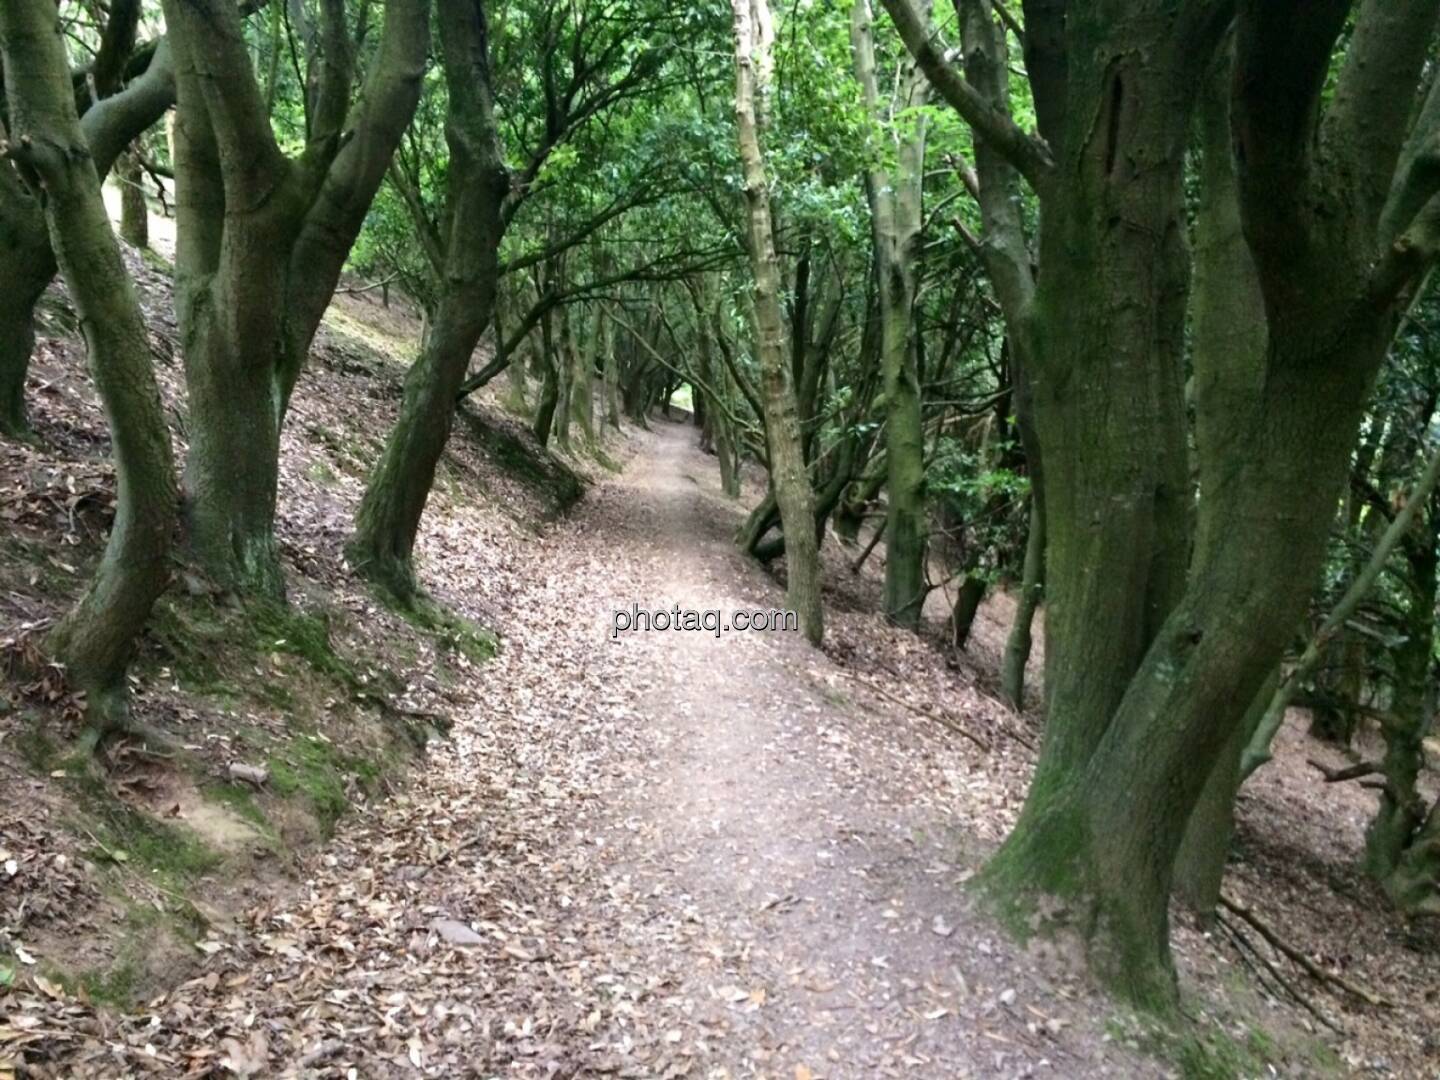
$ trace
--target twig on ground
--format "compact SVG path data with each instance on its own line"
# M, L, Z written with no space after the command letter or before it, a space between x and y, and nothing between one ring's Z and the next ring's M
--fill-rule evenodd
M919 715L938 723L964 737L986 752L990 752L991 746L989 742L969 730L954 718L909 702L891 693L873 682L843 668L839 669L878 695Z
M1393 1008L1393 1002L1358 984L1322 967L1300 950L1286 942L1247 907L1232 900L1222 894L1219 899L1220 905L1247 923L1277 951L1305 970L1311 977L1324 984L1335 986L1375 1007Z
M1298 1004L1330 1030L1343 1034L1343 1029L1328 1018L1316 1006L1288 981L1269 959L1264 956L1239 927L1230 922L1217 912L1216 923L1229 934L1243 963L1251 970L1262 985L1272 982L1277 985L1283 994ZM1257 967L1252 959L1264 967Z

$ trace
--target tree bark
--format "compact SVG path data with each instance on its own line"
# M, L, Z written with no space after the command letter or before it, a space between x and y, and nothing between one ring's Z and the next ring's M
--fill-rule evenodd
M736 118L747 205L748 246L754 281L754 322L761 369L772 481L786 539L787 603L797 613L801 630L812 643L819 644L824 634L818 545L814 530L814 501L803 454L793 374L787 355L768 186L761 141L771 68L770 46L774 35L766 0L732 0L736 38Z
M965 649L986 590L986 584L983 578L972 575L966 577L960 587L951 613L950 626L952 646L958 649Z
M0 6L0 50L13 129L8 154L38 179L52 250L69 285L85 336L93 374L111 431L117 484L115 521L97 572L79 601L48 635L45 646L65 665L68 680L86 692L92 718L104 726L122 719L125 675L137 637L168 578L168 556L176 505L169 433L154 376L145 323L113 235L101 193L100 179L76 114L65 47L49 0L15 0Z
M1020 130L992 97L948 66L907 0L884 0L911 51L940 93L958 109L985 145L1036 187L1041 201L1040 276L1029 299L1020 275L1017 345L1028 369L1044 475L1047 554L1046 732L1040 760L1019 822L981 877L981 886L1017 928L1045 930L1040 897L1053 896L1085 938L1096 974L1131 1000L1160 1004L1174 999L1165 919L1173 844L1158 869L1141 839L1145 829L1182 827L1189 811L1146 787L1134 794L1156 818L1149 823L1127 821L1117 776L1132 776L1109 758L1136 750L1122 702L1148 647L1166 648L1156 636L1180 593L1188 547L1188 475L1180 378L1187 277L1181 181L1194 94L1225 25L1220 4L1191 4L1178 13L1157 3L1110 5L1094 18L1065 22L1066 66L1062 102L1037 102L1037 112L1066 119L1043 143ZM992 66L996 52L968 33L966 50L981 49ZM976 2L983 19L967 18L967 32L988 22L988 5Z
M1035 614L1039 607L1043 593L1045 537L1043 509L1039 495L1032 493L1029 525L1020 587L1014 617L1008 634L1002 663L1001 698L1016 711L1023 711L1027 668L1032 648L1032 628Z
M1417 159L1401 153L1408 118L1390 106L1416 87L1435 28L1437 5L1363 3L1332 98L1326 89L1333 52L1352 5L1241 0L1232 122L1244 229L1264 299L1268 331L1264 349L1222 375L1216 388L1230 408L1215 417L1229 436L1210 471L1202 453L1193 558L1184 594L1161 624L1078 769L1039 773L1019 826L987 870L988 883L1012 912L1017 898L1045 893L1069 898L1089 936L1091 960L1105 979L1135 1001L1166 1007L1175 995L1168 945L1167 905L1177 850L1212 768L1279 659L1314 587L1368 391L1403 310L1440 249L1440 208L1433 204L1386 227L1394 203L1373 197L1375 185L1404 192ZM1075 617L1071 558L1087 526L1073 516L1077 488L1069 454L1082 451L1050 426L1053 385L1038 393L1052 536L1050 627L1061 626L1062 670L1077 661L1065 623ZM1181 86L1152 87L1118 58L1120 77L1107 97L1114 108L1121 85L1143 125L1151 102L1187 117ZM1185 55L1167 57L1162 69L1173 74L1210 53L1176 37ZM1045 251L1040 293L1074 269ZM1076 68L1091 59L1070 54L1070 116L1077 116ZM1125 414L1143 426L1184 425L1139 409ZM1062 682L1051 687L1052 728L1069 693ZM1122 168L1141 148L1104 151L1103 160ZM1123 474L1103 475L1113 498L1126 491ZM1112 624L1096 617L1088 633L1107 634ZM1103 615L1108 606L1090 597L1081 606ZM1123 135L1131 121L1121 107L1115 129ZM1147 161L1170 160L1151 143ZM1105 263L1112 278L1125 260ZM1121 578L1101 573L1109 590Z

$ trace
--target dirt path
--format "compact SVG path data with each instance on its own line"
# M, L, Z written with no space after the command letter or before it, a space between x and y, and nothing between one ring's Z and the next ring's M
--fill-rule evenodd
M482 704L436 747L410 789L350 820L313 862L299 894L263 904L201 940L207 972L114 1026L77 1008L64 1075L446 1076L761 1076L778 1077L1155 1075L1103 1037L1093 1003L1061 980L1045 979L967 909L960 886L977 854L973 823L954 818L955 791L982 783L986 763L975 748L874 700L795 633L658 631L608 638L615 608L771 609L781 605L780 588L732 547L740 509L717 494L713 462L694 449L694 429L663 424L637 438L631 464L502 574L446 582L450 594L473 591L503 615L504 647L473 688ZM445 571L432 547L427 574Z

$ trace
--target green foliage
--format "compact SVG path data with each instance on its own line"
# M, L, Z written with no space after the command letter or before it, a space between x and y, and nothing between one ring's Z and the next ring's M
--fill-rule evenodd
M926 485L943 529L936 545L954 571L992 581L1003 575L1018 576L1028 523L1029 478L1016 467L1023 461L1014 438L959 439L945 436L926 470Z

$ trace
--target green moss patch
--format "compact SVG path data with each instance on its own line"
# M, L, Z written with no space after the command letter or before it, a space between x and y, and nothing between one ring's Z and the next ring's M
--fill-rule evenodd
M380 763L340 749L319 733L299 735L272 751L267 760L271 785L278 794L305 798L324 836L329 837L348 807L347 781L352 781L369 794L378 793L383 770Z

